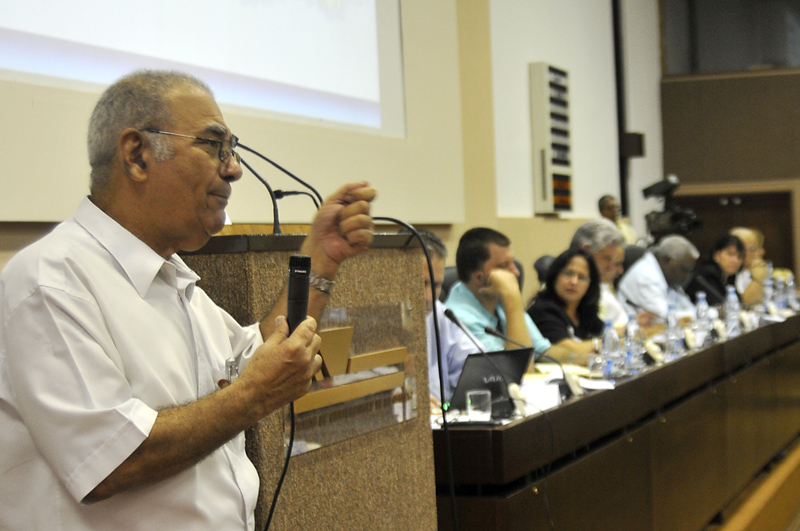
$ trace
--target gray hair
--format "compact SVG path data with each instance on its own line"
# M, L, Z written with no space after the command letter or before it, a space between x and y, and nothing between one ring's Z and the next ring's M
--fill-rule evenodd
M695 260L699 259L700 254L696 248L689 240L682 236L676 235L672 235L662 238L652 249L653 254L658 257L674 260L679 259L688 254Z
M623 235L617 226L611 221L605 218L601 218L588 221L579 227L575 233L571 242L570 247L572 249L586 248L590 254L594 254L611 245L616 245L623 247L625 243Z
M210 88L203 82L188 74L175 71L139 70L120 79L104 91L96 105L89 122L88 141L89 160L91 167L91 182L93 191L107 185L116 154L116 145L122 131L127 128L143 129L147 128L168 129L171 123L171 109L165 95L174 87L180 85L190 85L201 89L211 94ZM152 142L157 160L166 160L173 156L172 142L161 135L153 135Z

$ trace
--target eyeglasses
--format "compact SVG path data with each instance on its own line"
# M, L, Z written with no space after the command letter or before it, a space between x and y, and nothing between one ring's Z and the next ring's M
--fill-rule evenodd
M140 132L159 134L189 138L205 142L218 150L218 158L223 164L227 164L232 155L238 164L241 162L240 155L234 151L238 144L238 137L231 135L230 139L222 140L211 139L182 134L152 129L139 129Z
M590 278L574 271L568 270L561 270L560 275L569 280L577 279L578 282L585 283L590 283Z

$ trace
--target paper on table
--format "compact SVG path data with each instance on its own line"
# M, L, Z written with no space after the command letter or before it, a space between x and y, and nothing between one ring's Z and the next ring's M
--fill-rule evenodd
M579 380L581 387L587 390L607 390L615 388L615 382L612 380L595 379L591 379L580 377Z

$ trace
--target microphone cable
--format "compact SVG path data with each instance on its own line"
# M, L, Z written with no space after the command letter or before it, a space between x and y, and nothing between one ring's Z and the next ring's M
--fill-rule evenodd
M255 155L273 166L309 190L314 193L320 205L324 202L323 198L315 188L305 181L301 179L288 170L279 165L270 159L251 148L239 142L237 144L237 148L241 148Z
M276 199L281 199L285 197L299 195L305 195L309 197L313 202L317 210L319 210L320 206L319 202L315 196L308 192L300 191L295 191L275 190L274 192Z
M276 506L278 498L288 470L289 463L292 453L295 434L296 421L293 401L288 404L289 409L290 425L290 432L286 455L282 469L272 500L270 508L263 531L268 531L270 527L272 519Z
M372 217L376 221L384 221L401 226L410 231L420 244L425 255L430 281L430 288L434 307L432 312L434 333L438 366L438 376L441 395L444 399L444 379L442 365L441 343L437 313L435 308L436 300L433 271L429 252L423 239L417 230L411 225L397 219L386 217ZM442 427L445 435L446 447L446 466L448 477L449 494L454 531L458 531L458 524L456 510L455 485L454 480L452 456L449 428L447 420L447 409L443 399L441 403L442 415Z
M543 471L544 479L544 483L542 488L543 494L543 501L545 508L545 515L551 530L555 530L555 525L552 519L549 503L548 488L549 477L555 452L555 435L553 425L548 413L534 404L532 404L544 417L548 425L550 437L551 455L547 465ZM483 330L488 334L513 343L523 348L530 348L518 342L503 334L493 327L488 326ZM557 364L561 368L563 378L566 384L566 373L563 366L560 361L549 355L542 353L538 357L534 357L535 362L542 358L550 360ZM568 385L566 386L572 396L573 393Z

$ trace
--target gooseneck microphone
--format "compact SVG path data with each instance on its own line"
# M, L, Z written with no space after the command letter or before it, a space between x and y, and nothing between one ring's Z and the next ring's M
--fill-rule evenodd
M298 177L288 170L279 165L270 159L251 148L239 142L236 146L252 153L273 166L294 180L314 193L321 205L323 202L323 198L315 188L308 183Z
M307 316L308 306L311 260L309 256L301 255L293 255L290 257L287 295L287 309L286 316L289 329L289 334L293 333L297 326L305 320Z
M490 326L486 326L483 331L488 334L497 337L506 341L514 344L522 348L530 348L530 345L525 345L505 335L495 328ZM536 360L536 354L534 354L535 358Z
M274 192L276 199L282 199L285 197L300 195L304 195L309 197L313 202L317 210L319 210L320 206L319 202L315 196L308 192L300 191L278 190L274 190Z
M444 315L460 329L461 329L470 340L478 349L478 352L485 353L485 350L465 328L462 324L457 318L450 308L446 308L444 311Z
M266 188L270 196L273 208L273 234L281 234L279 215L276 196L268 182L263 178L242 158L239 159L240 163L246 167Z
M562 372L564 381L567 385L566 390L567 390L566 397L579 395L583 394L579 387L569 378L561 362L558 360L544 353L538 353L534 348L534 360L535 362L542 358L547 359L557 364ZM483 330L488 334L494 336L524 348L529 348L531 347L518 342L503 334L494 327L488 326Z
M451 309L447 308L444 311L444 315L462 331L478 349L479 353L488 361L497 372L501 379L505 387L505 391L510 407L510 411L504 411L497 417L510 417L517 408L510 393L510 389L508 381L504 373L492 358L486 353L485 348L478 343L453 313Z

